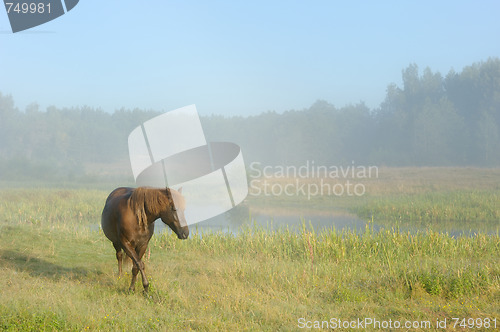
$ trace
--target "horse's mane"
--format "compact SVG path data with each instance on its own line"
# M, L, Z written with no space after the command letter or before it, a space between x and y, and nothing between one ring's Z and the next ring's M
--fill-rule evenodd
M147 223L147 214L148 212L153 215L157 215L163 210L170 205L167 195L163 194L161 190L150 188L140 187L134 189L128 201L129 206L132 210L136 214L139 226L146 227Z

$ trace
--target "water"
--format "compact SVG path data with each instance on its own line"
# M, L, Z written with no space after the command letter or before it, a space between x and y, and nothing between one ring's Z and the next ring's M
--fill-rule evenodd
M313 230L318 233L326 229L346 230L352 230L361 233L365 230L367 222L358 218L357 216L346 213L341 213L337 212L317 214L310 211L303 214L297 214L293 215L273 213L249 213L245 216L234 214L231 211L215 217L189 226L191 230L197 229L200 233L209 232L225 232L237 235L243 229L256 227L271 231L288 229L292 232L300 232L304 226L309 230ZM164 231L167 226L160 220L157 220L155 224L155 233L160 233ZM378 230L380 226L374 225L374 230Z
M313 210L304 210L303 213L283 213L283 211L272 213L251 213L246 209L246 215L241 215L241 213L235 213L233 210L219 216L189 226L192 233L196 230L200 233L211 232L219 232L230 233L236 235L244 229L257 227L262 229L271 231L288 229L292 232L301 232L304 226L309 230L314 230L317 234L322 231L334 228L338 231L353 231L361 235L365 230L368 220L363 220L356 216L345 212L335 211L328 213L317 213ZM388 229L397 228L400 232L414 234L431 230L448 235L454 238L465 236L474 236L478 233L492 235L497 233L497 228L477 229L472 229L454 222L442 222L435 225L422 225L418 226L407 223L403 223L398 226L386 226L370 223L370 229L376 232L382 229ZM160 233L165 231L167 226L160 220L157 220L155 224L155 233Z
M313 230L319 234L322 230L334 228L338 231L354 231L359 234L364 232L368 220L361 219L355 215L333 209L329 211L317 211L310 207L294 208L284 208L268 210L249 208L241 205L221 215L189 226L191 233L222 232L236 235L244 229L257 227L262 229L271 231L287 229L292 232L301 232L304 226L309 230ZM415 234L419 232L425 232L431 229L440 233L446 233L452 237L473 236L477 233L494 235L498 232L498 225L494 227L478 228L477 222L473 227L469 228L466 223L446 222L440 222L433 225L412 225L407 222L399 225L387 226L370 223L370 229L376 232L382 229L396 228L401 232ZM155 233L162 233L169 228L160 220L156 220L155 225Z

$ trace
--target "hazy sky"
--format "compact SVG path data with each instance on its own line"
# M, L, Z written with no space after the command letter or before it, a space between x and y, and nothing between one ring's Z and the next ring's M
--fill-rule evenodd
M6 12L0 9L0 92L13 95L17 105L22 109L31 102L38 102L43 110L51 104L59 107L88 105L112 112L120 107L162 110L169 110L195 103L200 114L246 115L259 113L269 110L282 111L309 107L316 99L324 99L339 107L362 100L372 109L383 101L388 83L401 84L401 70L414 62L423 70L426 66L445 75L452 67L458 72L465 66L500 54L500 1L363 1L110 1L82 0L73 10L57 19L24 32L12 34Z

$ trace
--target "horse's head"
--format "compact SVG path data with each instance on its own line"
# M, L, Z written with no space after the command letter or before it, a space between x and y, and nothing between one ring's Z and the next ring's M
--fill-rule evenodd
M169 198L170 206L166 210L161 212L160 216L163 222L171 228L175 233L179 239L187 239L189 235L189 228L188 228L184 213L185 209L185 199L182 195L182 188L178 191L171 189L167 189L166 193Z

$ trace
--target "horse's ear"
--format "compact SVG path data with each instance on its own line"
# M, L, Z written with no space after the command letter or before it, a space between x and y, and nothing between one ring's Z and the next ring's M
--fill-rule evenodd
M180 187L177 191L182 194L182 187Z

